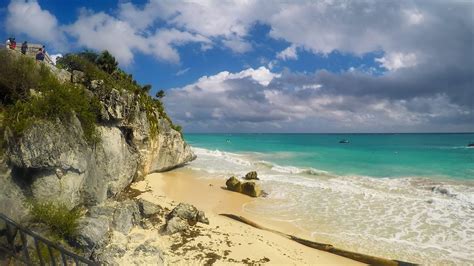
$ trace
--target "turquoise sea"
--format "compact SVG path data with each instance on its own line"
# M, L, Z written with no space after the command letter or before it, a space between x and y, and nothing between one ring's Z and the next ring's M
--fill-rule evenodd
M258 198L242 207L245 212L289 223L305 232L307 237L317 241L330 243L342 248L378 256L429 265L474 265L474 174L474 149L466 146L474 140L474 133L468 134L184 134L198 159L185 166L193 170L205 172L203 176L225 180L230 176L243 176L246 172L256 170L262 187L269 195L264 198ZM349 140L345 145L338 142L344 139Z
M418 176L463 179L474 179L474 148L468 148L467 144L474 141L474 133L472 134L186 134L185 138L193 146L224 151L242 153L254 152L261 153L261 158L278 164L317 169L340 175L362 175L374 177L399 177ZM339 141L344 139L349 140L349 144L340 144Z

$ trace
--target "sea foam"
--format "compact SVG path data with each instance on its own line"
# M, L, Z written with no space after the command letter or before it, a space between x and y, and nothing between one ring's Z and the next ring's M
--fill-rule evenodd
M424 177L376 178L366 176L350 175L340 176L319 169L279 165L266 160L259 160L260 156L252 153L234 153L198 148L192 148L198 158L187 167L208 172L209 176L225 178L231 175L242 176L248 171L257 170L264 190L269 193L268 197L256 200L244 206L245 211L259 215L269 216L276 220L287 221L307 232L309 236L318 241L326 241L341 247L374 255L419 263L440 265L453 264L473 264L474 244L474 187L472 182L441 180Z

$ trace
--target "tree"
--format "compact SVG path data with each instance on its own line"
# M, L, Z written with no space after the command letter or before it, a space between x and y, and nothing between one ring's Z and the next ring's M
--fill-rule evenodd
M97 66L106 72L110 74L112 74L117 69L118 63L114 57L106 50L102 52L96 60L96 62Z
M143 86L142 89L144 91L147 93L152 89L152 85L148 84L147 84Z
M96 52L88 49L85 49L85 50L79 53L78 55L83 58L88 60L90 62L94 64L99 56Z
M165 95L165 94L164 90L160 90L156 93L156 97L159 99L162 99Z
M58 58L56 62L56 67L70 71L70 72L74 70L84 71L83 65L81 64L79 55L73 54L68 54L70 53Z

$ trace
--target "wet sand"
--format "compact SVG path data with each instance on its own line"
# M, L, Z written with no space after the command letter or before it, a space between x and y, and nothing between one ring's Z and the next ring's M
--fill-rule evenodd
M193 229L195 233L178 239L174 236L153 237L152 241L165 250L168 264L206 264L212 262L219 264L243 264L261 263L294 265L361 265L361 263L326 252L307 247L275 233L259 229L220 215L222 213L239 215L268 228L289 234L299 235L303 232L287 223L273 221L261 217L257 217L243 211L243 206L256 199L223 189L224 181L219 179L201 178L200 173L184 168L173 171L148 175L145 180L134 184L134 188L145 192L138 197L151 201L167 209L171 209L181 202L189 203L204 211L211 222L207 225L198 223ZM136 234L144 234L150 237L156 233L149 230L142 230ZM136 258L129 257L130 262ZM125 257L123 263L127 262Z

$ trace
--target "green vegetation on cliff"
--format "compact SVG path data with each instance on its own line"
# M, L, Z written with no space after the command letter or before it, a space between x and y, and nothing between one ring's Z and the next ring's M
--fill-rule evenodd
M0 60L3 64L0 68L0 84L3 109L5 114L4 125L9 127L16 137L20 137L24 131L35 123L44 120L54 121L58 119L62 121L70 118L72 114L76 114L80 121L84 132L85 139L90 143L97 141L98 137L95 127L99 112L99 108L97 100L93 97L88 96L84 88L79 86L75 86L71 83L61 83L50 71L44 64L38 64L33 60L29 58L12 54L7 51L3 50L0 53Z
M145 110L150 124L150 130L153 137L158 133L158 117L164 118L169 121L172 128L181 132L181 127L173 124L165 112L161 100L150 97L148 93L151 89L150 85L141 86L133 79L132 75L126 73L118 67L115 58L106 51L100 54L90 51L86 51L75 54L68 54L58 60L57 67L72 72L76 70L84 73L83 81L75 84L70 82L60 82L45 64L39 64L32 59L18 55L6 50L0 50L0 108L0 132L3 140L3 130L7 125L16 137L21 137L24 131L41 120L56 121L65 121L75 114L81 123L86 141L91 144L97 142L99 138L96 126L100 119L100 100L105 97L114 89L135 95L141 110ZM103 85L92 93L88 90L92 82L100 80Z
M104 84L103 88L106 90L101 93L109 93L112 88L122 91L127 91L136 95L138 99L141 108L146 111L149 122L152 135L156 135L158 131L158 119L154 114L156 110L160 117L168 120L172 128L180 132L182 130L181 126L174 124L165 112L161 99L164 95L164 93L161 94L162 96L156 99L153 98L148 94L152 87L149 85L140 86L137 81L133 79L133 76L118 68L115 59L109 52L105 51L99 54L87 50L76 54L67 54L58 60L57 66L71 72L75 70L81 71L85 73L85 83L89 83L95 80L102 80Z
M44 224L50 228L52 232L56 233L61 238L65 238L72 237L76 232L78 225L78 221L81 216L80 210L78 209L69 210L66 205L61 203L49 202L32 202L30 208L30 212L33 217L33 220Z

